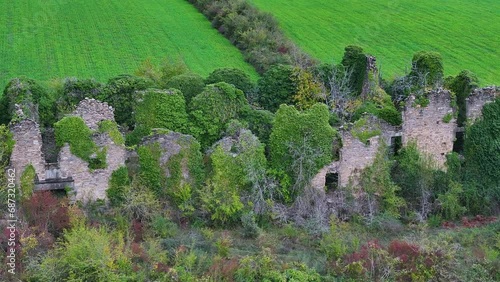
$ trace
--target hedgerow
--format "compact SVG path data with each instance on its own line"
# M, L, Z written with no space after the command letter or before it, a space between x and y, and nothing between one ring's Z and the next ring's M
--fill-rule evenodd
M230 0L217 1L213 0L188 0L211 21L213 26L243 52L247 61L254 66L257 71L261 74L265 72L272 66L278 64L299 64L300 61L312 61L307 54L301 52L297 46L285 37L278 24L271 14L260 11L245 0L234 1Z

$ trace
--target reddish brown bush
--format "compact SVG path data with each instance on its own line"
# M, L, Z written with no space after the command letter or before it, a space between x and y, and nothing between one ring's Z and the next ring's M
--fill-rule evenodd
M22 203L24 214L30 227L32 227L40 233L49 232L56 237L60 235L64 229L68 228L70 223L68 211L68 204L67 199L59 199L49 191L35 192L33 196Z

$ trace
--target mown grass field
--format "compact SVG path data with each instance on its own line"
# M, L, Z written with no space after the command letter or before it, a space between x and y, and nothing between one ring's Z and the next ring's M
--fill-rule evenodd
M182 58L193 72L206 75L217 67L237 67L256 77L256 72L249 64L245 63L240 52L212 27L205 17L186 1L182 0L108 0L104 1L90 0L22 0L14 1L0 0L0 18L2 22L0 26L0 85L2 89L10 78L22 75L41 80L47 80L52 78L73 76L81 78L94 78L104 81L113 76L126 73L133 73L144 60L151 58L153 63L158 63L167 56L173 58Z
M346 45L353 44L361 46L370 53L376 56L385 78L403 74L406 67L410 65L412 55L418 50L432 50L442 53L446 75L456 75L461 69L468 69L477 74L482 85L500 83L500 0L478 0L474 1L452 0L441 1L429 0L337 0L333 1L323 0L251 0L258 8L271 13L278 19L286 34L307 52L324 62L339 62L343 54L343 49Z

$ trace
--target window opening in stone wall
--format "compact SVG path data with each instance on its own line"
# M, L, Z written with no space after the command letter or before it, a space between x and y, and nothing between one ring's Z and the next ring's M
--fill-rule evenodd
M462 154L464 149L464 132L456 132L455 135L455 140L453 146L453 152L460 153L458 154Z
M402 137L400 136L395 136L391 137L390 153L393 155L397 155L402 146Z
M339 181L338 173L327 173L326 176L325 180L325 184L327 192L333 191L338 188L338 179Z

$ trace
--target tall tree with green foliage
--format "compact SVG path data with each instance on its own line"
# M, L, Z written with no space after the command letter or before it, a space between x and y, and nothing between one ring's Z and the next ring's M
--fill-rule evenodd
M279 175L285 176L282 179L284 202L292 202L303 191L301 191L315 173L322 167L331 161L333 154L332 149L335 131L329 124L329 114L327 106L323 104L316 104L304 112L300 112L293 106L282 105L276 114L270 139L270 166Z
M464 147L465 165L465 187L464 191L467 208L473 213L478 213L498 211L500 207L500 105L500 100L498 97L494 102L486 104L483 108L482 113L482 118L467 129Z

